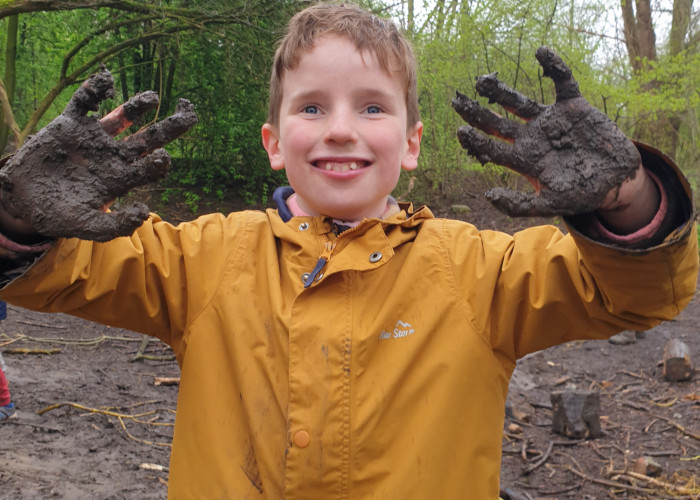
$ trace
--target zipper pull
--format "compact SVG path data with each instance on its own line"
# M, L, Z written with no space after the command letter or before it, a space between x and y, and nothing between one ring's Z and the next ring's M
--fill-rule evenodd
M314 281L319 274L323 269L327 263L337 243L334 242L329 241L325 243L325 247L320 257L313 270L309 274L307 278L304 282L304 288L308 288Z

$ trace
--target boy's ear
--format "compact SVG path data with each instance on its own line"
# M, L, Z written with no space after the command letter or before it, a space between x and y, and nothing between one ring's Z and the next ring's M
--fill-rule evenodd
M422 136L423 126L422 122L418 121L411 129L407 135L408 148L402 160L401 164L402 170L411 171L417 168L418 164L418 159L420 151L420 144Z
M262 127L261 134L262 132L262 139L263 145L269 157L270 165L273 170L281 170L285 168L284 158L279 146L279 139L278 134L274 127L268 123L265 123Z

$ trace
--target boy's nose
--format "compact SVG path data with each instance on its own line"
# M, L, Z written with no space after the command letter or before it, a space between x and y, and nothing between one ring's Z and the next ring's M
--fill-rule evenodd
M324 138L325 142L330 143L343 144L356 142L358 138L356 129L355 129L351 113L338 112L332 114L330 117Z

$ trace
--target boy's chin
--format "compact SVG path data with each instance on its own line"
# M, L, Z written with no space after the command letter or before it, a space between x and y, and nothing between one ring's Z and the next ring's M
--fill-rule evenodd
M340 199L332 199L335 197L316 197L310 204L297 193L297 199L300 206L307 213L311 215L320 215L341 221L352 222L358 222L366 218L381 218L385 213L389 196L388 194L382 199L373 198L368 200L356 195L353 200L353 193L348 192L341 194L336 193Z

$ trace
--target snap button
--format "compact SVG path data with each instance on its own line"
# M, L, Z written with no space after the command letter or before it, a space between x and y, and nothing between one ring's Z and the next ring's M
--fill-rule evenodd
M324 275L322 272L321 274L320 274L316 277L315 281L318 282L322 279L323 279Z
M306 283L310 276L310 273L305 273L301 275L301 281L304 283Z
M381 252L375 252L371 254L369 258L370 263L375 263L381 260L383 255L382 254Z
M295 433L294 438L294 443L297 447L302 448L307 447L310 443L310 436L308 432L304 430L300 430Z
M309 228L309 224L306 222L304 222L300 224L298 229L301 231L304 231L308 229Z

